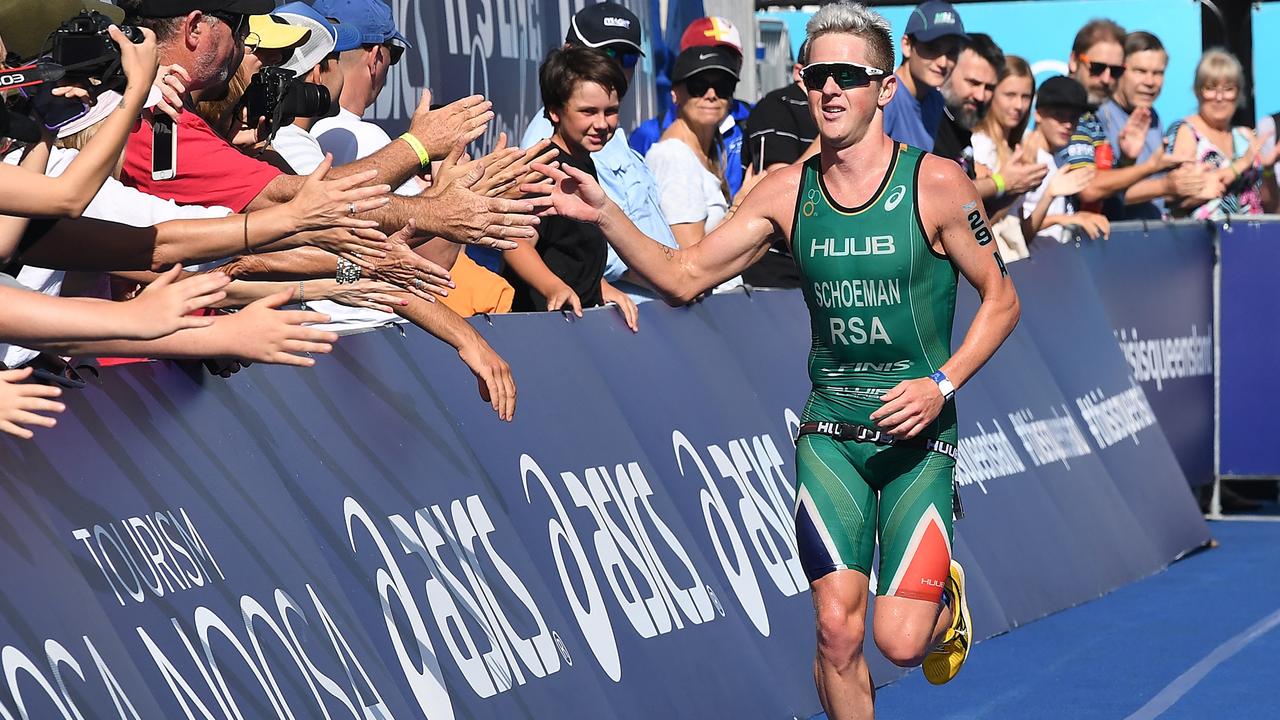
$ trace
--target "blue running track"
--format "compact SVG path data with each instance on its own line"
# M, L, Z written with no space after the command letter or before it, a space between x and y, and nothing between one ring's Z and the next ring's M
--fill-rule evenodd
M1280 667L1276 650L1280 643L1280 522L1229 521L1210 524L1220 546L1177 562L1166 571L1088 603L1054 615L976 645L960 675L945 687L930 686L918 669L877 692L878 719L1064 718L1168 719L1187 718L1280 718Z

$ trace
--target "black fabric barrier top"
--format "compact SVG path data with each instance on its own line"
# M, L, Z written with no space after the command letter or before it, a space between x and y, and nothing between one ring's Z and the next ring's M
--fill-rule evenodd
M101 385L70 393L59 425L31 442L0 441L0 717L252 718L501 718L806 717L820 709L812 687L813 614L793 535L793 435L806 394L807 316L798 292L758 292L714 297L688 309L644 305L637 336L608 308L574 321L557 314L496 317L477 326L513 366L520 393L516 423L498 422L452 351L418 331L388 329L347 337L311 371L255 366L223 382L165 362L107 371ZM962 492L968 517L958 524L954 552L967 567L976 633L985 638L1150 574L1208 537L1177 463L1130 372L1079 252L1051 247L1011 269L1022 291L1024 323L978 378L960 390ZM962 291L957 331L963 333L978 300ZM883 683L898 673L870 649L874 677Z

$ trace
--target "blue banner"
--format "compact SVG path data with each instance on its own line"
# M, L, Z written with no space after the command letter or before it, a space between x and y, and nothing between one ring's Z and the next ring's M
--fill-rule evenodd
M1280 445L1275 440L1280 427L1275 405L1280 393L1280 381L1275 371L1280 364L1280 318L1275 311L1280 305L1280 285L1276 280L1276 268L1280 266L1280 224L1273 222L1244 222L1236 220L1219 230L1220 261L1219 304L1220 322L1219 471L1222 476L1280 476Z
M1190 485L1197 486L1212 482L1214 471L1213 269L1215 261L1215 233L1212 225L1190 221L1174 223L1116 223L1107 242L1086 242L1078 248L1093 281L1093 291L1101 301L1133 377L1139 382Z
M0 588L0 717L122 716L161 717L354 717L499 718L805 717L819 710L812 686L813 612L795 546L793 433L807 392L808 321L798 291L714 296L690 308L642 307L640 334L629 333L614 310L498 317L476 325L513 367L520 391L516 423L498 422L453 351L419 332L387 329L347 337L311 371L254 366L223 382L166 362L108 370L100 386L71 394L60 424L30 442L0 441L0 570L7 581ZM1085 311L1050 343L1037 327L1051 316L1034 310L988 367L961 392L961 491L969 517L957 525L955 553L967 565L976 632L985 638L1154 572L1208 535L1156 427L1101 448L1076 400L1098 387L1100 408L1130 391L1123 359L1097 300L1084 300ZM1026 287L1023 304L1049 304L1064 291L1090 298L1078 252L1012 270ZM868 651L878 684L902 672ZM978 302L962 291L957 328L964 329Z

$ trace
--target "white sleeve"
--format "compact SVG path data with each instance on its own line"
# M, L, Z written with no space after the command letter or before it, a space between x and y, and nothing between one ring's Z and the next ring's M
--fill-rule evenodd
M974 133L971 138L971 144L973 151L973 157L974 161L982 165L988 169L994 171L996 167L998 157L995 144L990 137L983 133Z
M654 144L645 157L645 163L653 173L658 186L660 207L668 223L672 225L705 221L708 215L708 204L703 195L701 175L705 171L692 151L676 140Z
M293 126L289 126L280 130L271 144L273 149L287 162L296 174L304 176L311 174L324 161L324 153L319 144L309 133Z

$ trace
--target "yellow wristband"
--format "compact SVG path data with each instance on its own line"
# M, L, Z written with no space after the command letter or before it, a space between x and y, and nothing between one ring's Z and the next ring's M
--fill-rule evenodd
M991 177L996 188L997 192L997 196L1003 196L1006 191L1006 184L1002 174L997 172L992 174Z
M417 137L407 131L398 138L405 141L416 153L420 162L420 166L423 168L427 167L431 161L430 155L422 143Z

